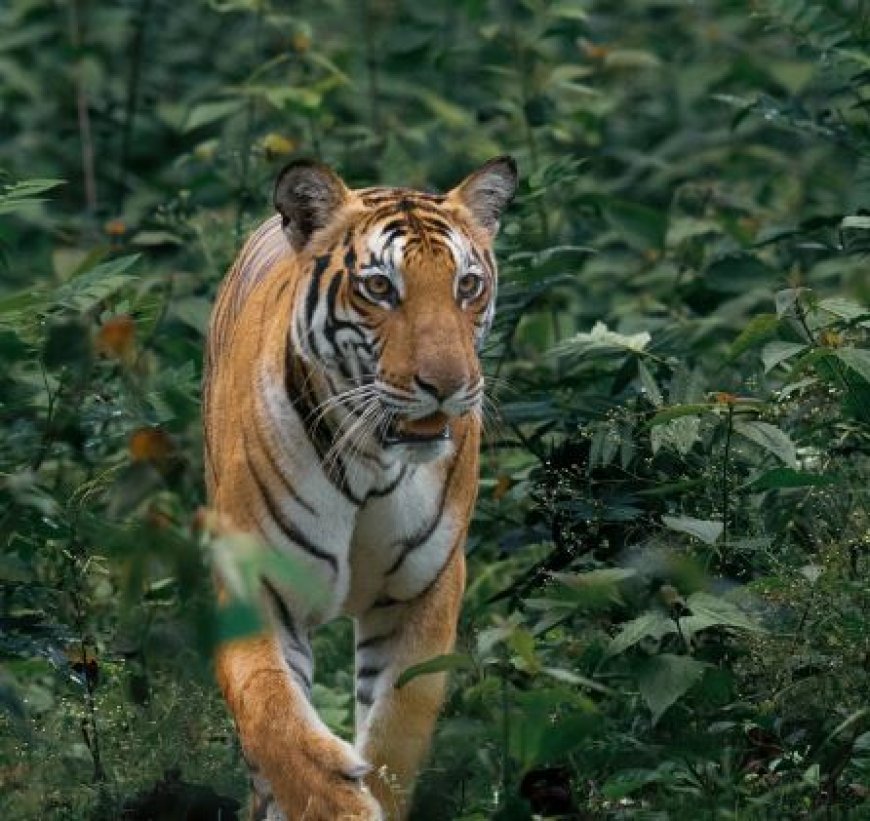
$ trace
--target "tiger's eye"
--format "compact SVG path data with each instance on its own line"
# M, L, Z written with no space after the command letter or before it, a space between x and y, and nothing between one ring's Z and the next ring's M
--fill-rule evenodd
M476 274L467 273L460 277L457 286L457 292L460 297L464 299L470 299L479 295L483 289L483 278Z
M376 299L383 299L389 296L393 289L392 281L386 276L382 274L376 274L366 278L365 283L365 287L370 296Z

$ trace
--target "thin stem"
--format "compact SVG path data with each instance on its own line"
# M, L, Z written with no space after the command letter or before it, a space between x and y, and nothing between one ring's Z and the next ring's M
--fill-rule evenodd
M93 682L88 667L88 644L86 635L84 606L80 592L82 580L82 569L79 561L77 537L74 533L67 556L73 576L72 586L69 592L73 605L75 624L81 656L82 672L85 688L85 704L87 715L82 721L81 728L84 741L91 754L94 768L93 777L95 783L102 784L107 780L102 761Z
M539 153L534 129L528 117L529 105L532 99L532 92L529 82L531 73L526 57L526 50L522 47L515 25L511 29L511 44L519 77L523 130L530 161L532 174L539 169ZM550 236L549 218L546 204L542 196L535 197L535 203L541 227L541 235L544 245L548 244Z
M381 132L380 96L378 68L374 38L374 24L369 0L365 0L361 5L363 34L365 42L365 57L367 73L370 122L374 134L380 136Z
M146 30L152 4L152 0L141 0L135 19L133 36L130 48L131 55L127 86L120 154L118 191L117 196L117 209L119 213L123 210L124 199L127 191L129 166L134 122L136 117Z
M63 387L62 383L59 385L57 393L52 393L44 366L40 362L40 368L44 385L48 398L45 427L41 439L39 448L31 463L31 470L34 472L38 471L48 453L51 446L53 433L52 428L56 404Z
M723 525L722 542L723 550L727 548L729 535L730 503L731 505L729 478L730 456L734 414L734 406L729 403L726 421L726 429L722 469L722 521Z
M502 766L501 803L503 804L509 792L510 776L509 744L510 738L509 704L508 685L506 675L506 670L503 670L503 674L501 678L501 700L502 722ZM507 661L503 662L506 666Z
M248 195L251 148L256 109L254 96L249 96L246 104L245 115L245 123L240 151L241 165L240 169L235 227L235 233L236 243L240 240L242 233L242 226ZM259 55L262 51L262 37L266 0L257 4L257 9L253 39L254 53Z
M83 180L86 209L90 216L95 215L98 204L93 140L87 95L81 69L80 54L83 42L79 9L79 0L71 0L68 6L69 12L69 28L71 44L76 55L76 62L74 73L75 94L79 134L81 147Z

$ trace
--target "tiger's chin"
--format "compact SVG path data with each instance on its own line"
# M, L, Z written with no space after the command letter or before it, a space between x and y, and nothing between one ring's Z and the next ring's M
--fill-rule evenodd
M438 412L417 420L403 419L393 421L382 434L382 443L384 447L405 461L418 464L434 461L448 455L452 449L452 431L450 425L450 417L443 413Z
M403 461L410 464L424 464L444 458L452 452L453 445L450 439L429 443L401 444L393 446L389 449Z

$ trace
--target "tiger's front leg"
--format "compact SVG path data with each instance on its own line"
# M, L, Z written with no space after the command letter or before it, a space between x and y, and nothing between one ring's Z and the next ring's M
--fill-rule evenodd
M376 801L365 787L363 778L371 768L351 746L330 732L317 715L308 700L303 659L295 653L288 657L284 639L276 634L232 641L220 646L217 659L218 676L227 701L234 715L244 753L250 767L256 792L252 817L269 821L380 821L383 816Z
M446 685L446 673L419 676L397 690L396 679L411 666L452 651L465 580L464 531L436 581L416 599L407 603L378 602L357 621L357 690L356 699L357 748L373 768L365 780L391 821L400 821L408 817L414 780L428 750L437 716L443 701Z

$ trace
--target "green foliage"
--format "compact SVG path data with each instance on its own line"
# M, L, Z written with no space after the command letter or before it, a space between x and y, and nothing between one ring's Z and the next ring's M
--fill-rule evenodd
M71 2L8 0L0 11L0 511L0 708L0 815L4 818L113 818L178 765L185 780L244 797L244 763L208 671L214 638L255 630L260 614L247 592L267 557L256 544L206 543L199 407L202 344L214 289L248 229L267 213L271 181L282 162L309 154L334 163L353 184L396 183L448 188L479 161L508 151L518 157L524 182L499 238L503 277L496 330L485 355L493 400L469 556L470 580L457 651L406 670L403 681L449 669L452 685L430 765L421 780L415 821L565 817L748 818L863 817L867 810L870 752L867 619L870 458L870 251L867 19L860 2L777 0L699 3L507 0L281 3L274 0ZM348 736L352 723L349 625L338 622L318 636L314 701L331 727ZM208 582L213 561L236 579L242 604L216 609ZM309 590L299 567L269 569Z

